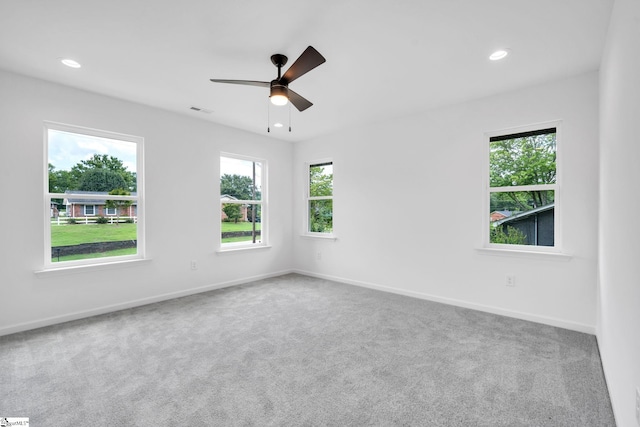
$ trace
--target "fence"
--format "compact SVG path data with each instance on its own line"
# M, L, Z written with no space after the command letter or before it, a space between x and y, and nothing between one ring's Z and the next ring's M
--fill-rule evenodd
M106 219L108 224L121 223L137 223L137 216L127 217L129 216L123 216L117 217L113 216L103 217L96 216L90 217L87 216L83 217L60 217L52 218L51 223L56 225L79 224L93 224L97 223L100 218Z

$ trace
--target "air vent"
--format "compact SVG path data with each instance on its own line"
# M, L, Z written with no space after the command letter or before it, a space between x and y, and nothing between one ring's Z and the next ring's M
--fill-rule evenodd
M193 106L191 106L190 109L191 110L199 112L206 114L211 114L213 111L197 107Z

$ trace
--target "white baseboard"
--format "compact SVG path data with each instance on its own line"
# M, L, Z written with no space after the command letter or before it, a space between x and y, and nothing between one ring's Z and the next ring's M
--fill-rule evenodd
M46 318L8 326L0 328L0 336L21 332L62 323L117 311L182 297L228 287L279 276L293 272L293 269L253 276L204 286L190 289L167 293L159 295L125 302L72 313L63 315Z
M491 306L473 303L472 302L411 291L365 282L301 270L294 269L292 272L304 275L362 287L407 296L431 301L495 314L519 319L575 331L595 335L596 330L595 326L578 323L556 318L549 317Z
M595 335L596 330L595 326L587 325L555 318L548 317L490 306L482 305L460 300L411 291L365 282L301 270L292 269L252 276L180 291L167 293L150 297L96 308L37 320L8 326L0 328L0 336L16 333L108 313L205 292L292 273L296 273L304 275L367 288L466 308L534 322Z

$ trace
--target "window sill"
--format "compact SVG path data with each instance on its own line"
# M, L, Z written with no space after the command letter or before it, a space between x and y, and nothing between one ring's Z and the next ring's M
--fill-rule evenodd
M572 255L556 252L544 252L506 249L488 248L476 248L477 252L482 255L497 256L521 258L542 259L558 261L569 261L572 259Z
M53 277L72 274L98 271L119 269L131 267L150 262L152 259L135 259L133 260L127 260L101 263L97 264L79 265L60 267L51 268L35 271L34 274L39 278Z
M269 249L273 246L269 245L261 245L259 246L247 246L233 247L221 249L217 250L216 253L222 255L222 254L242 252L247 251L251 251L265 249Z
M309 233L305 234L301 234L300 237L310 239L317 239L330 240L334 241L337 240L337 236L336 236L332 234L324 234L320 233L314 234Z

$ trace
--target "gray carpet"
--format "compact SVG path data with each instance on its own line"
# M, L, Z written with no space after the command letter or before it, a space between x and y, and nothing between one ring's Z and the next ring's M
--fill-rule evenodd
M271 425L328 426L615 426L594 336L479 312L297 275L289 275L0 338L0 416L29 417L32 425L69 426L164 426L266 426Z

